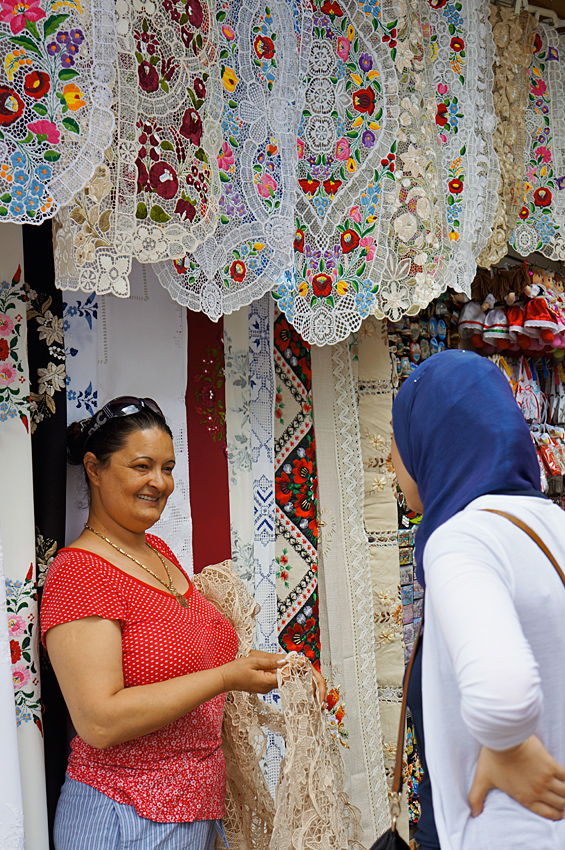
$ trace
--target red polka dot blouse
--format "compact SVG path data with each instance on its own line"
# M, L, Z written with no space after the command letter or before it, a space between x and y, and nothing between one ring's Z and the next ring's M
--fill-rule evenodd
M84 550L67 548L61 550L49 568L41 608L41 631L43 640L47 630L59 624L90 616L119 621L122 629L123 670L125 687L149 684L222 665L234 659L237 648L237 636L230 623L190 583L185 595L189 604L185 610L167 591L157 589L127 574L99 556ZM134 740L101 750L88 745L78 736L72 741L68 769L70 778L89 784L119 803L133 806L139 815L158 822L180 822L220 818L224 815L225 781L225 763L221 748L221 730L225 695L219 695L162 729ZM181 569L180 564L165 543L154 535L147 535L147 541Z

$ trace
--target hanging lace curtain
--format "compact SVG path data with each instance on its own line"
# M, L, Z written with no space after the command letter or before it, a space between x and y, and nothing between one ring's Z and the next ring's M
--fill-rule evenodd
M114 7L112 0L29 0L25 3L6 0L0 13L0 221L37 224L51 217L83 187L103 158L105 149L111 142L114 120L111 109L116 43Z
M551 27L540 23L534 41L533 53L529 70L529 92L526 113L526 128L529 139L526 162L524 195L517 225L511 237L510 244L522 257L537 251L554 260L565 260L565 241L563 237L565 198L565 184L563 126L565 119L563 113L564 102L562 60L565 56L560 49L559 34Z
M132 256L145 263L177 256L194 248L214 231L218 216L220 183L216 154L221 142L220 121L222 106L221 82L217 60L218 34L214 2L167 0L160 4L151 0L118 0L116 6L118 41L118 70L114 96L116 128L112 146L86 188L57 219L55 231L57 285L65 289L96 290L99 294L112 293L124 297L129 295L128 277Z
M298 186L294 264L295 274L281 279L274 294L280 307L306 341L320 345L337 342L357 328L373 301L386 262L387 246L381 232L381 222L392 216L397 125L398 88L394 62L396 52L398 17L391 2L385 2L381 8L369 3L316 0L312 43L305 104L298 132Z
M192 253L172 262L156 264L156 272L161 282L174 299L194 310L202 310L213 319L250 303L271 289L282 270L290 266L292 258L293 216L296 182L296 138L298 119L302 108L304 64L308 58L311 27L311 11L298 7L290 0L244 0L219 9L221 74L224 88L223 139L216 152L222 185L219 223L215 233Z
M436 121L443 157L443 192L447 201L447 213L452 252L448 278L450 286L469 295L476 268L476 259L489 240L498 200L500 173L498 158L494 150L492 134L496 128L492 91L493 85L494 41L488 15L489 7L479 0L469 0L465 3L428 0L429 10L431 54L436 92Z
M442 150L438 147L433 73L429 59L430 43L429 6L413 0L399 6L405 13L398 23L398 51L394 61L398 77L400 111L397 138L393 216L383 224L388 241L389 253L372 312L379 318L397 319L406 312L417 312L445 289L448 283L447 274L452 246L448 237L445 196L442 186Z
M497 127L493 137L494 147L500 162L501 172L501 181L495 218L491 237L478 258L478 265L487 268L504 257L507 252L507 242L517 222L524 192L525 152L527 137L525 122L526 105L529 91L529 69L535 31L535 19L523 10L518 17L513 10L490 5L490 18L496 50L496 58L494 68L494 104L497 121Z

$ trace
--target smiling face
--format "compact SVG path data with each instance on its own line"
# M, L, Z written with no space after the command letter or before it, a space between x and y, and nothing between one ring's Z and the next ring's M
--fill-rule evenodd
M117 526L130 532L139 533L149 528L159 519L174 488L173 471L175 463L173 444L169 435L159 428L134 431L130 434L123 448L113 453L106 466L101 466L95 455L89 452L85 456L84 461L90 483L91 495L91 517L96 518L107 530Z
M391 446L391 459L397 476L398 484L404 495L407 504L410 509L419 513L423 513L424 509L419 493L417 484L408 472L402 460L393 436Z

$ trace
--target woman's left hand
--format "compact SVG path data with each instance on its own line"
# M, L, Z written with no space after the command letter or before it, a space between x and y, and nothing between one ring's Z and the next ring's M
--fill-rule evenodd
M306 657L301 655L300 657L307 661L311 669L314 680L317 687L318 700L322 708L326 707L327 691L327 683L322 675L310 661ZM316 688L314 688L314 692L316 695Z
M485 798L491 789L498 789L507 794L527 809L547 819L555 821L563 819L565 808L565 770L550 754L536 736L532 736L519 745L504 751L496 751L483 746L480 752L474 779L468 798L473 818L480 815L483 810Z

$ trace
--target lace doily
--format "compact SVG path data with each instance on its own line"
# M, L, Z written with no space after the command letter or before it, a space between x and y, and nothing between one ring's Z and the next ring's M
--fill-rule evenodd
M214 2L166 0L160 5L152 0L121 0L117 3L118 73L115 95L116 131L111 149L83 193L77 196L72 207L62 212L56 224L56 246L63 252L56 269L57 285L64 289L81 289L126 296L130 293L127 281L133 255L142 263L157 262L193 249L213 232L218 218L220 187L219 169L216 155L221 143L220 123L222 107L221 83L217 55L218 30Z
M3 72L0 88L0 221L34 224L51 217L83 187L103 158L105 149L111 141L114 124L111 108L116 50L114 7L112 0L28 0L24 3L5 0L0 11L0 66Z
M219 222L216 232L194 252L172 262L159 263L156 268L158 278L174 299L194 310L202 310L213 320L259 298L272 287L282 270L291 266L292 257L293 215L296 184L296 134L303 101L303 74L308 57L311 28L311 13L306 2L303 9L296 10L291 0L244 0L222 8L216 15L220 26L220 56L222 80L224 87L223 138L217 157L222 185Z
M338 850L364 850L359 841L359 813L350 803L344 791L343 762L326 720L315 697L311 667L302 656L292 653L287 656L288 665L277 672L282 711L267 705L258 696L239 692L229 692L225 704L222 747L227 765L226 814L224 824L231 850L314 850L318 848L334 848ZM229 562L206 568L193 579L196 587L230 620L239 637L238 657L246 657L253 647L254 620L258 607ZM275 803L269 792L259 763L266 746L266 728L286 738L286 754L282 762Z
M478 265L487 268L506 256L508 239L517 222L524 191L525 153L527 138L525 123L525 113L529 90L529 68L535 32L535 18L523 11L517 17L513 9L490 5L490 18L496 50L494 70L494 104L498 125L493 137L494 147L500 162L501 182L492 235L478 259Z
M298 133L298 183L294 264L295 275L280 280L274 293L279 306L306 341L319 345L334 343L358 328L373 302L386 260L387 244L381 237L381 221L392 216L390 197L394 188L398 95L394 61L397 50L397 21L392 0L385 0L383 5L316 0L312 44L305 105Z
M371 310L378 318L388 317L396 320L404 313L421 309L446 288L448 263L451 256L451 245L448 237L445 199L442 187L442 166L441 151L437 144L436 118L433 77L428 59L430 47L430 33L427 4L420 5L415 0L401 1L397 7L402 16L398 22L398 51L394 60L398 77L400 110L395 175L396 180L392 219L383 222L384 234L388 236L389 252L375 302Z
M519 213L519 220L511 237L510 244L522 257L537 251L552 259L565 260L565 242L562 231L565 177L556 172L556 162L554 158L556 110L563 109L563 81L560 88L554 84L562 75L560 55L555 46L558 35L552 28L540 23L535 37L532 59L529 70L530 89L526 112L526 129L529 136L529 143L526 159L525 185L523 203ZM563 118L561 114L557 125L560 129ZM557 99L555 106L553 100L555 90Z
M470 295L470 287L476 271L476 259L489 239L498 199L500 168L493 144L492 135L496 127L492 92L493 84L494 43L488 16L488 6L478 0L470 0L465 4L443 0L428 0L431 29L431 52L436 90L436 119L443 156L444 172L443 191L446 197L450 239L452 243L452 257L449 269L449 286Z

